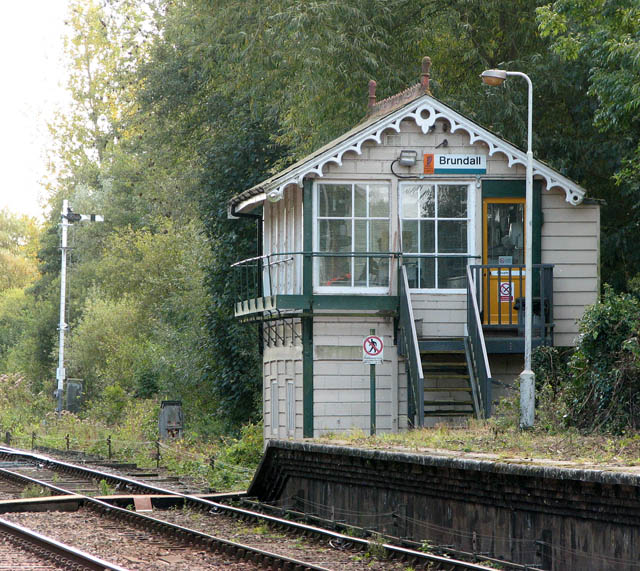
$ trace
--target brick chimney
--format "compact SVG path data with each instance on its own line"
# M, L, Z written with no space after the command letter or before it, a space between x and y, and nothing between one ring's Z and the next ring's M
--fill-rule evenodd
M429 92L430 74L431 61L430 57L426 56L422 60L421 85L425 92Z
M377 85L375 81L374 80L370 80L368 86L368 108L371 109L376 103L376 89Z

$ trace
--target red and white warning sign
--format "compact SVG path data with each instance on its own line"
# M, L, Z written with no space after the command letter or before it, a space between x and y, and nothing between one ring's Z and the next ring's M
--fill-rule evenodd
M363 362L367 364L381 364L383 361L383 353L384 345L383 340L381 337L374 335L370 335L363 339Z
M514 299L513 295L514 287L514 282L503 282L499 284L499 302L512 302Z

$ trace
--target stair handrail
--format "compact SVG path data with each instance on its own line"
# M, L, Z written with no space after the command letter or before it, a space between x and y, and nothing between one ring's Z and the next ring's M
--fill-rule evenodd
M492 378L480 315L479 307L476 294L476 286L470 266L467 266L467 331L473 354L477 376L476 377L480 387L479 392L484 410L484 417L487 418L491 415L491 390Z
M408 283L406 267L402 263L400 267L399 294L399 326L402 331L401 337L405 354L407 359L409 377L408 382L408 398L410 403L413 395L413 405L417 419L417 426L424 427L424 377L416 328Z

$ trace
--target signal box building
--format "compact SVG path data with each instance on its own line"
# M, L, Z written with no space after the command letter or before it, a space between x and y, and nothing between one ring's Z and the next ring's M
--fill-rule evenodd
M525 153L431 96L429 89L429 61L425 57L421 82L393 97L376 103L374 82L370 86L368 115L362 122L338 138L260 184L237 194L228 204L231 216L255 215L262 227L262 255L233 265L237 287L236 318L262 322L264 427L266 438L301 438L356 429L381 432L491 415L498 397L508 392L523 367L525 280L532 279L533 345L574 346L578 319L599 294L599 205L585 197L585 189L548 166L534 159L533 235L525 235ZM382 358L374 368L364 357L380 357L378 347L367 349L365 341L370 335L383 341ZM532 239L533 275L525 275L524 245Z

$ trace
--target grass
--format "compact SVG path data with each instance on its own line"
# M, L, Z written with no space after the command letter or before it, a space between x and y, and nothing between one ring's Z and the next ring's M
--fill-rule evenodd
M558 462L564 461L580 464L607 464L611 466L640 466L640 433L617 435L584 435L573 429L565 429L561 431L551 431L545 428L535 428L531 430L521 430L514 426L510 426L497 420L479 421L471 420L466 427L452 427L445 425L393 434L367 435L359 430L347 435L328 435L316 440L328 443L339 443L383 450L402 450L425 453L439 451L462 454L486 455L488 460L514 461L551 460Z
M30 484L24 488L22 492L20 497L24 499L41 497L50 496L52 491L48 489L36 484Z
M108 423L88 410L81 416L64 411L59 416L53 411L54 405L50 397L42 393L33 393L24 378L16 375L0 375L0 436L10 432L10 445L24 449L37 448L63 450L67 449L67 435L70 450L96 456L105 459L109 456L109 441L112 461L132 462L143 468L155 468L158 454L157 433L159 402L152 399L131 399L124 407L119 421ZM256 424L243 427L240 439L224 438L207 439L186 429L183 440L160 443L160 466L177 476L187 477L197 486L218 491L244 490L249 485L262 454L262 425Z

